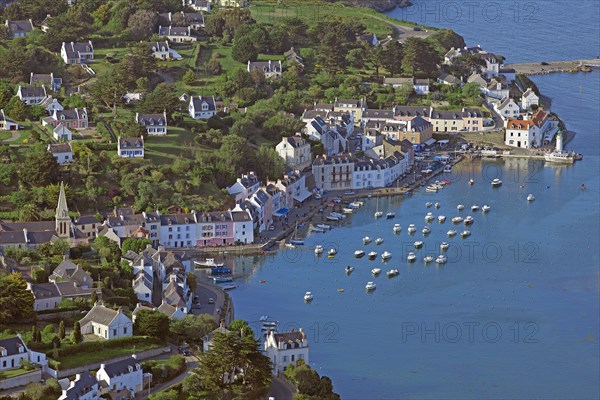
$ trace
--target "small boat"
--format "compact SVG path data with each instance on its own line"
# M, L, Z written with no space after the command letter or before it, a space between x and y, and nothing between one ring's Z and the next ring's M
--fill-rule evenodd
M456 224L461 223L463 220L463 218L459 216L452 218L452 222Z
M285 246L288 248L295 249L296 247L295 245L290 243L286 243Z
M430 185L426 187L426 192L430 192L435 193L438 191L438 187Z
M364 236L366 237L363 237L362 242L363 240L363 244L367 244L371 243L372 239L368 236Z
M461 204L460 204L458 205L457 206L457 210L459 211L463 210L465 206Z
M399 224L395 224L393 227L393 232L396 233L397 233L401 232L401 225Z
M528 202L534 201L535 199L534 195L532 194L528 194L527 199Z
M388 278L391 278L396 276L399 275L399 270L397 269L392 269L388 271L387 270L386 274Z
M386 219L391 219L395 218L395 213L393 212L388 212L386 215Z
M349 205L349 207L357 209L358 208L362 207L365 204L362 202L351 202Z
M289 243L295 246L304 245L304 240L300 239L291 239Z
M261 322L268 321L269 317L270 316L266 316L264 315L260 317L259 320Z
M431 229L427 226L425 226L422 230L422 234L425 235L429 235L427 234L431 233Z
M456 235L458 233L454 230L450 230L447 232L447 236L452 237Z
M342 288L338 288L337 291L339 292L343 292L346 291Z
M439 255L436 259L436 263L439 264L445 264L447 261L447 257L443 255Z
M230 268L224 267L215 267L211 268L211 275L224 275L231 274L232 270Z
M331 225L323 224L317 224L316 227L317 227L324 230L330 230L332 228Z
M374 217L377 218L379 218L383 216L383 212L381 211L377 211L374 213Z
M330 215L339 219L343 219L346 218L346 215L342 214L343 213L331 212Z
M411 234L416 232L416 226L414 224L410 224L407 229L407 231L410 235Z
M194 261L195 266L199 268L213 268L224 267L224 262L218 263L215 262L214 258L208 258L203 261Z
M447 250L449 248L449 244L447 242L443 242L440 244L440 248L443 252L443 250Z
M306 292L304 296L304 300L305 302L309 302L313 300L313 296L311 292Z
M350 266L346 266L348 267L345 267L345 272L348 276L349 275L354 271L354 267Z
M438 222L440 223L444 223L446 219L446 216L442 215L438 216Z
M212 277L213 282L215 283L232 282L233 280L234 279L230 276L214 276L216 277Z
M435 218L433 214L431 213L427 213L426 217L425 215L425 220L426 222L430 222L434 220Z
M441 203L440 202L436 202L434 205L436 209L439 209L441 207Z
M322 245L318 245L316 246L314 251L316 255L321 255L323 253L324 249Z
M407 256L407 262L413 262L415 261L417 257L416 256L413 252L409 252Z
M372 291L376 289L376 284L373 282L368 282L365 287L366 290L368 291Z
M433 257L431 256L425 256L423 259L423 260L426 264L431 262L433 261Z
M371 271L372 275L374 276L378 276L381 272L381 268L373 268Z
M473 185L475 183L474 179L470 178L472 179L469 179L468 183L469 185Z
M379 238L376 239L375 242L376 245L381 245L384 241L384 239L379 237Z
M415 241L413 244L413 245L415 249L419 249L419 248L423 247L423 241Z
M331 248L328 252L328 256L335 256L337 254L337 250L333 248Z
M426 208L431 208L433 205L433 203L429 202L428 202L425 204Z
M228 290L232 290L238 287L238 285L234 283L230 283L220 286L223 290L228 291Z
M363 250L357 250L354 252L354 256L357 258L360 258L364 256L365 255L365 251Z
M383 253L382 253L381 257L383 261L385 261L389 260L392 256L392 254L390 252L386 251Z
M310 229L311 232L316 232L321 233L325 232L325 230L321 228L315 226L311 226Z
M335 216L332 216L331 214L326 217L327 222L328 221L338 221L341 219Z
M488 205L483 205L481 209L483 211L481 212L486 212L490 211L491 207Z
M267 281L263 279L259 280L259 283L266 283Z
M373 251L369 253L368 254L368 259L370 260L374 260L377 256L377 252Z
M452 171L452 166L450 165L446 165L443 170L444 173L451 173Z
M502 185L502 181L500 179L496 178L494 178L491 183L492 187L498 187Z
M352 214L354 213L354 209L352 208L343 208L342 211L344 214Z
M475 204L471 206L471 210L473 211L477 211L479 210L479 206L476 204Z
M465 238L466 237L470 236L471 234L472 233L468 230L463 230L465 231L461 232L461 237Z
M472 225L474 221L473 217L472 216L468 216L466 217L465 217L464 221L463 221L465 225Z

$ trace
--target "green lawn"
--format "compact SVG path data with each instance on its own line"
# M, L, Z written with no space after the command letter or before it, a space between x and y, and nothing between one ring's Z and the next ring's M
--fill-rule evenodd
M60 366L62 370L97 362L131 354L161 347L163 346L159 344L147 343L149 344L138 344L134 346L126 346L121 348L105 349L95 352L88 352L81 354L77 354L61 357L60 362Z
M190 149L200 147L194 143L194 134L186 129L178 127L169 127L166 136L149 136L145 141L145 158L161 164L170 162L178 157L183 156L187 158L191 158Z
M2 377L5 379L11 378L24 374L31 372L33 371L31 370L26 370L23 368L18 368L20 369L6 370L2 372Z

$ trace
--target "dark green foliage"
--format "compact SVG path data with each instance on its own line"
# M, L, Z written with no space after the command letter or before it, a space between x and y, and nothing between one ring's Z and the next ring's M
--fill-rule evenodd
M8 274L0 271L0 324L5 324L9 322L25 321L31 318L35 315L33 308L34 300L31 291L27 290L27 284L21 274L16 272Z
M158 338L165 339L169 336L169 318L164 314L158 311L148 310L141 310L136 313L136 317L134 325L134 334L142 336L150 336Z
M81 332L81 327L79 321L75 321L73 331L71 332L70 339L72 343L77 344L81 343L83 340L83 336Z

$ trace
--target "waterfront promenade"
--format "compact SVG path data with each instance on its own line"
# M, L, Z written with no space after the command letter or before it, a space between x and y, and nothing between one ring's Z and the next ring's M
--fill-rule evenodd
M507 68L514 68L517 74L532 75L540 75L552 73L567 72L589 72L593 68L600 68L600 59L590 59L586 60L560 61L513 64L504 65Z

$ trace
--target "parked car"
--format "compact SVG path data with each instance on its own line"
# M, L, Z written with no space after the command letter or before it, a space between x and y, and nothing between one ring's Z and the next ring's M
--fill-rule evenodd
M212 297L208 299L208 304L214 304L215 302L214 297L213 299Z

